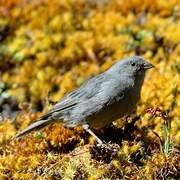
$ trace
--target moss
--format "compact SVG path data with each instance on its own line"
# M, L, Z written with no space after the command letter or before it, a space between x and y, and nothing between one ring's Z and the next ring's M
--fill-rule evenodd
M179 9L180 5L178 0L174 0L170 2L153 0L133 0L121 1L113 0L109 2L103 1L99 3L83 0L34 0L30 1L22 0L0 0L0 110L4 117L0 117L0 178L23 179L101 179L166 179L178 179L180 170L179 161L180 126L179 122L180 112L180 79L179 74L180 32ZM105 70L120 58L136 54L141 55L157 67L148 72L142 91L141 99L134 117L114 122L112 126L104 129L99 134L107 143L101 147L95 144L81 128L69 129L64 128L62 124L53 124L37 134L32 133L18 141L11 139L18 131L24 128L43 114L57 101L67 93L79 86L87 79ZM161 113L167 114L172 127L166 126L166 135L163 130L164 118ZM157 109L161 110L158 115L152 113ZM147 109L152 111L147 114ZM161 150L165 147L165 151Z

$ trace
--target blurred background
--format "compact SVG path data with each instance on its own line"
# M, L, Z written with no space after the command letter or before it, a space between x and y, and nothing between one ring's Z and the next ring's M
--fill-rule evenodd
M65 152L77 147L84 137L87 144L90 142L82 130L66 130L60 125L53 125L43 134L39 134L35 137L29 136L29 143L25 139L18 142L10 143L9 141L19 130L24 128L30 123L45 112L56 102L66 94L82 84L85 80L98 74L104 71L121 58L134 55L140 55L157 67L148 72L142 91L141 100L138 106L137 115L141 115L141 119L136 124L136 129L129 145L125 140L123 147L127 149L133 147L144 147L147 154L147 143L151 144L151 151L150 155L152 164L157 164L151 159L162 159L163 163L157 165L158 169L165 161L159 154L159 148L158 141L162 139L164 135L163 124L163 114L167 115L168 119L171 123L171 140L172 144L179 145L180 141L180 0L174 0L168 1L162 0L60 0L1 0L0 3L0 146L1 144L0 154L3 155L0 159L0 176L11 178L29 178L34 172L38 177L44 173L38 174L35 170L40 162L44 162L48 159L46 154L42 157L41 152L59 150ZM126 170L123 171L127 176L131 178L143 173L150 178L164 176L155 172L152 166L148 166L149 160L145 159L145 165L143 171L139 174L135 171L134 176L126 174ZM124 123L118 122L114 124L119 128L124 127ZM153 113L160 108L160 114L152 118ZM150 115L146 113L148 108L152 109ZM157 151L157 155L154 158L151 153ZM98 169L89 165L94 172ZM59 167L65 175L66 173L60 165ZM70 167L66 164L73 172L77 170ZM86 158L86 162L90 162L91 158ZM88 176L94 174L88 170ZM30 166L33 172L28 172ZM24 167L26 172L21 172Z

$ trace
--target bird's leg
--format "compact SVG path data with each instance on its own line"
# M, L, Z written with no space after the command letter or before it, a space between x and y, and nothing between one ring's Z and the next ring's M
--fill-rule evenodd
M92 130L91 132L91 128L90 130L89 125L85 124L81 126L84 128L82 129L84 129L97 140L98 144L103 144L102 140L99 139L93 132Z

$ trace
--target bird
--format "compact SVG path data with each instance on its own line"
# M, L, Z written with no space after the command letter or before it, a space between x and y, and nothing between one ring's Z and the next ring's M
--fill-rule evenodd
M114 64L107 70L96 76L91 78L85 82L78 88L66 95L59 101L45 114L31 124L26 128L17 134L15 137L17 139L27 134L32 131L36 131L41 129L55 122L61 122L68 128L80 126L87 132L95 138L98 144L102 144L103 142L91 129L100 130L104 127L109 125L116 119L130 115L136 108L137 104L140 99L141 91L145 76L147 70L152 68L155 66L145 60L140 56L132 56L119 60Z

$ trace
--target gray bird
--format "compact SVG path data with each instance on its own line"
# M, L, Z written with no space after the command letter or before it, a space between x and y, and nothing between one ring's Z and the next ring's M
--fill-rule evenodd
M100 129L108 125L115 120L124 116L131 114L135 110L140 97L141 88L144 80L146 70L154 67L154 66L137 55L132 57L126 58L119 61L106 71L92 78L87 81L77 89L68 94L63 98L56 104L44 115L25 129L16 135L15 138L18 138L34 130L38 130L54 122L62 122L66 127L70 127L81 126L88 132L95 137L98 143L102 143L102 141L95 135L91 129Z

